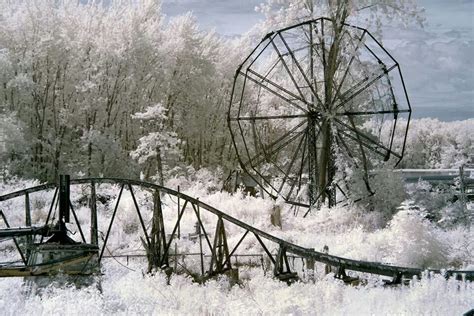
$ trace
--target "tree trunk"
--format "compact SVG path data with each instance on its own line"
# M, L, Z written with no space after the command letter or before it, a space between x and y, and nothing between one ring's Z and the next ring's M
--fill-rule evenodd
M159 177L158 184L159 182L159 185L163 186L164 183L163 168L161 153L161 152L160 148L157 148L157 157L156 155L157 162L156 160L157 165L156 167L157 169L157 173Z
M320 200L323 204L328 196L327 192L327 188L329 184L330 179L328 179L328 170L330 166L331 160L331 132L330 123L326 120L324 120L321 127L321 145L319 163L319 171L318 173L319 177L318 181L319 187ZM331 199L331 197L328 198Z
M332 151L332 142L331 119L332 115L336 112L335 103L335 89L336 75L340 61L340 47L342 36L342 26L348 15L347 3L338 1L337 3L330 2L331 6L336 7L332 18L332 28L334 33L334 37L333 41L330 45L329 51L325 52L325 46L324 39L322 40L323 52L324 74L324 116L321 127L321 148L319 162L319 193L321 196L320 202L324 203L328 198L328 203L330 207L335 205L336 200L335 191L331 186L334 179L335 168L335 158Z

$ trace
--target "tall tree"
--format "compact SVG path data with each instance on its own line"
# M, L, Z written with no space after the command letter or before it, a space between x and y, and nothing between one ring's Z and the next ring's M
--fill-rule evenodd
M265 21L259 25L257 31L267 32L300 22L321 17L328 17L330 26L326 26L326 34L319 34L312 29L312 24L305 34L309 49L307 62L310 63L308 76L315 86L319 81L322 87L312 99L313 106L318 109L317 102L324 111L317 133L315 128L309 131L310 146L309 151L315 155L310 160L316 167L310 176L310 192L317 191L321 202L328 201L330 206L335 204L335 189L333 185L336 167L336 153L334 147L336 139L333 129L332 118L337 114L342 98L339 88L351 81L345 78L344 67L355 66L346 63L345 55L350 54L355 55L355 52L348 52L345 25L349 23L361 25L357 22L363 21L362 26L373 26L380 37L382 21L400 20L404 22L413 21L422 22L421 11L414 1L404 0L352 0L348 1L330 0L309 0L289 1L270 0L260 5L259 9L266 17ZM368 190L372 191L368 184L368 169L372 167L364 150L360 147L360 165L363 170L363 177ZM361 67L360 72L368 72L369 63L360 62L357 66ZM349 117L348 124L355 130L360 123ZM316 57L318 53L314 47L320 47L322 57ZM318 132L318 141L310 141L315 137ZM320 68L314 64L316 60L321 64Z
M25 148L21 163L31 165L31 169L24 168L23 175L47 181L55 180L58 173L136 177L148 164L138 164L129 154L137 149L143 137L155 131L175 133L181 141L178 145L181 157L177 163L193 165L197 168L227 164L229 140L224 119L233 72L239 55L240 39L224 39L215 33L200 30L193 16L188 14L165 21L159 4L154 0L129 1L108 1L106 6L100 1L23 0L18 2L0 1L0 112L15 118L22 127ZM133 118L133 113L146 113L148 106L162 103L166 117L160 129L142 120ZM8 165L20 164L19 155L13 153L12 147L7 147L13 160Z

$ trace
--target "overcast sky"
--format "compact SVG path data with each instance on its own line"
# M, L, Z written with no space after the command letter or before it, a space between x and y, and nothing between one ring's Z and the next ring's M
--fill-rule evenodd
M403 73L412 105L414 117L436 117L442 120L448 121L474 118L474 0L419 0L420 5L425 8L426 25L423 29L412 27L403 30L398 26L386 26L384 32L384 44L399 62ZM262 0L163 0L163 10L166 15L171 16L192 11L203 29L214 29L223 35L234 36L247 32L257 22L263 17L255 11L255 6L259 4Z

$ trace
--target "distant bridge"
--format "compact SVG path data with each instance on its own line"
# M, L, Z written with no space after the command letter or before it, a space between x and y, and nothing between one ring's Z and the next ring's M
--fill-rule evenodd
M467 200L474 200L474 168L464 168L462 167L458 169L400 169L393 171L400 174L406 183L416 183L419 181L426 181L434 187L442 185L450 187L457 187L457 191Z
M396 173L400 173L404 180L408 183L415 183L419 181L419 180L426 181L433 184L453 184L457 178L458 179L462 176L465 180L467 184L474 185L474 169L468 168L464 169L462 175L459 169L399 169L395 170Z

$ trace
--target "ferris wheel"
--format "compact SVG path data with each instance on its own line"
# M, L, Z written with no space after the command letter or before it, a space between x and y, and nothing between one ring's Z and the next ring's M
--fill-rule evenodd
M331 206L337 202L335 191L341 188L346 173L360 173L368 192L373 193L369 178L369 171L383 163L397 164L403 156L411 112L411 107L398 63L371 33L365 29L347 24L341 24L327 18L320 18L275 31L266 35L238 68L236 72L228 114L228 124L241 167L271 196L280 197L290 204L308 206L327 201Z

